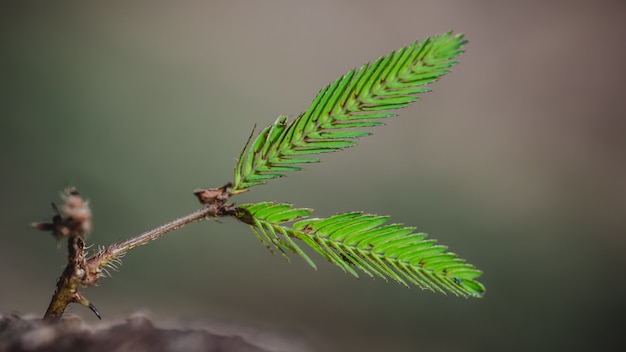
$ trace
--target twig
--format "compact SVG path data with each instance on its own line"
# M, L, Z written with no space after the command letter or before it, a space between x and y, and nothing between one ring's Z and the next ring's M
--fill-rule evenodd
M115 267L115 262L128 251L134 248L148 243L172 231L183 227L191 223L207 219L228 216L233 216L246 222L246 211L225 203L230 195L230 183L219 188L199 189L193 192L204 206L196 211L124 241L112 245L105 249L100 251L89 259L85 259L85 246L84 235L91 227L91 212L87 203L75 189L67 190L64 198L66 202L59 210L53 203L53 208L57 214L53 218L52 223L34 223L32 226L40 230L50 231L57 240L68 237L68 263L58 280L56 289L48 308L43 319L56 319L60 318L70 303L78 303L91 309L97 317L101 317L99 312L94 305L90 302L78 291L79 287L89 287L97 284L106 266Z

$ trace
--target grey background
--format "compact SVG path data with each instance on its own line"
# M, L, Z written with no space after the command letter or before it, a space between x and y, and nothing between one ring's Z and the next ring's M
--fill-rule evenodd
M72 183L90 199L96 217L89 242L105 246L197 209L193 188L219 186L232 179L233 164L254 124L265 127L280 114L299 115L322 87L350 69L419 39L450 30L466 33L469 43L453 73L434 85L434 90L352 149L324 157L324 161L238 197L237 202L276 200L316 209L317 217L353 210L392 215L392 221L417 226L484 271L485 298L465 300L366 278L357 280L315 257L319 270L314 272L298 257L289 264L267 252L244 225L231 220L197 223L129 253L120 271L84 292L109 320L144 308L159 318L211 318L293 336L317 350L339 351L616 350L623 342L626 286L623 277L626 226L625 95L624 7L620 1L495 2L397 1L146 2L129 4L34 2L0 4L0 312L44 313L65 260L65 248L56 249L52 237L30 230L26 224L51 217L49 201L58 201L58 191ZM95 320L85 308L75 305L69 313Z

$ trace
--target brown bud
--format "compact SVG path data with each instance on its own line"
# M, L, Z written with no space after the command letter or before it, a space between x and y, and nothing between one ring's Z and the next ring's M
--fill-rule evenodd
M198 189L194 190L194 193L198 199L202 204L212 204L217 203L224 204L228 198L230 189L233 184L230 183L218 188Z
M64 197L65 203L61 206L60 215L67 220L67 225L74 231L76 231L82 234L86 234L90 232L92 227L92 213L88 203L78 192L75 188L70 188L66 190L66 194Z
M79 236L84 237L91 229L91 222L92 214L88 202L82 198L75 189L71 188L65 191L64 200L64 204L58 207L52 202L52 208L56 214L52 217L52 222L37 222L30 224L34 228L43 231L51 231L53 236L59 241L64 238L68 237Z

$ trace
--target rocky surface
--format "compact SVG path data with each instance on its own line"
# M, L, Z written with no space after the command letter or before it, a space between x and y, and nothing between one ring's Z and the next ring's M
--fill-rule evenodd
M122 321L89 323L76 316L68 316L56 322L48 322L34 316L4 315L0 314L0 351L46 351L123 352L127 351L138 352L146 351L161 352L172 351L251 352L261 352L296 351L307 352L311 350L295 337L272 333L263 332L247 327L240 327L209 321L156 322L144 314L137 313Z

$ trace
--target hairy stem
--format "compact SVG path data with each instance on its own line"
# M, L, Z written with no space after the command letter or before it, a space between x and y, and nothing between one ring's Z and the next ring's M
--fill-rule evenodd
M73 236L68 241L68 263L62 274L57 281L57 286L54 295L44 316L44 319L55 319L60 318L69 303L75 302L79 302L81 297L77 290L80 285L85 273L84 269L84 239L80 236Z
M58 280L55 293L44 316L44 319L59 319L70 303L78 303L89 308L100 318L98 310L83 295L78 292L78 287L87 287L95 285L99 279L104 267L112 261L116 261L120 257L133 248L146 244L160 237L169 232L183 227L188 224L212 217L229 216L235 214L235 208L220 201L208 203L201 209L155 228L142 234L119 243L114 244L85 261L84 242L82 236L76 236L68 239L68 264Z
M194 212L153 229L135 237L130 238L122 242L111 245L111 246L88 260L88 265L96 264L100 268L116 258L123 255L128 251L134 248L148 243L158 238L171 231L181 228L190 223L203 220L212 217L221 216L219 207L208 206L200 209Z

